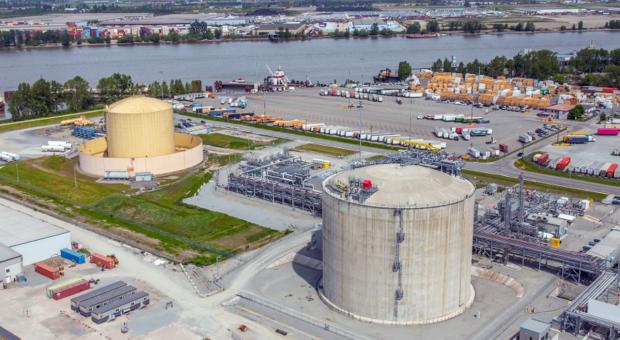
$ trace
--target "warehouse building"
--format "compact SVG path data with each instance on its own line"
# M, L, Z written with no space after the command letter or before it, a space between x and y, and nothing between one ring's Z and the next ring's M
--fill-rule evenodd
M33 217L24 213L0 204L0 241L0 245L10 249L21 256L22 262L22 266L30 265L50 258L59 254L61 248L71 248L71 241L70 232L59 227ZM0 250L4 254L9 255L4 257L11 257L8 252Z
M618 264L618 260L620 256L620 225L612 228L608 234L599 242L594 245L591 249L587 251L587 254L590 255L601 258L605 260L608 268L611 268Z
M15 280L17 275L21 274L22 270L22 256L18 253L10 248L0 244L0 279L5 283L9 283Z

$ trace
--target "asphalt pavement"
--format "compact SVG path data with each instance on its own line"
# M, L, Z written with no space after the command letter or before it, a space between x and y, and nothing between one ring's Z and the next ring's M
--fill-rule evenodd
M500 175L515 177L522 173L526 179L571 188L604 193L609 194L620 195L620 187L583 181L582 180L537 173L520 170L514 166L514 162L519 158L516 153L496 161L487 163L471 162L466 162L465 169ZM366 146L362 146L318 138L308 135L299 135L251 127L230 123L209 121L208 124L216 127L227 128L233 128L253 133L288 139L292 139L348 149L359 150L379 154L388 154L394 151L380 149ZM541 148L537 143L523 148L524 155Z

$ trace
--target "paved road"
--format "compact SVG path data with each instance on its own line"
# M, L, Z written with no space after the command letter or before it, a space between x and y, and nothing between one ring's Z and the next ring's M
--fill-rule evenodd
M515 177L522 173L526 179L567 187L610 194L620 195L620 187L613 186L574 179L526 171L517 168L513 163L520 157L515 153L494 162L486 163L482 163L472 162L466 163L466 169L489 173ZM523 153L526 155L539 149L540 145L536 144L524 148Z
M620 187L611 186L602 184L587 182L575 179L523 171L515 167L514 163L518 158L517 154L513 154L494 162L484 163L471 162L466 164L466 169L501 175L516 177L523 172L526 179L577 189L620 195ZM283 132L261 129L223 122L209 121L208 123L213 126L239 129L248 132L282 138L300 140L308 142L312 142L342 148L359 150L360 147L351 144L317 138L309 135L296 135ZM362 146L360 150L372 153L383 154L388 154L394 151L378 149L370 147ZM540 144L534 144L524 148L523 153L527 154L540 148Z

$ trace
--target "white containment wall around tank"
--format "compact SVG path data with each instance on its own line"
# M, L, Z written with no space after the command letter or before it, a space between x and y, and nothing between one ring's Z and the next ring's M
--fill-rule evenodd
M334 175L323 182L323 262L322 297L330 306L350 316L369 322L409 325L437 322L456 316L470 306L474 298L471 276L474 200L474 186L467 180L424 167L389 164L364 167ZM375 192L362 202L347 197L333 187L334 180L344 185L352 178L371 180Z

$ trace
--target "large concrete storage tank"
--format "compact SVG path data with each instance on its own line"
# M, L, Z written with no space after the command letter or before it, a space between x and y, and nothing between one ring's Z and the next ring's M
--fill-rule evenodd
M332 307L353 317L370 322L410 325L437 322L459 315L473 302L474 292L470 278L472 251L474 201L474 186L467 180L421 166L402 166L395 163L365 167L339 173L327 178L323 183L323 263L322 298Z
M107 147L108 157L119 157L123 158L134 157L151 157L171 154L175 152L174 132L172 106L166 102L154 98L135 96L118 101L107 108L105 114L107 134Z

